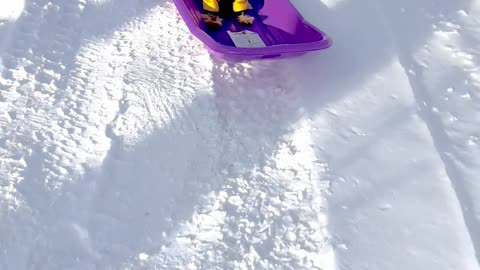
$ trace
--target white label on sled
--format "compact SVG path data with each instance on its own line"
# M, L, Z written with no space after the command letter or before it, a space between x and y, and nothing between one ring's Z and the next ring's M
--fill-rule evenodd
M234 43L236 47L247 48L251 48L266 47L265 43L263 41L257 33L247 30L246 30L239 32L235 32L227 31L229 35Z

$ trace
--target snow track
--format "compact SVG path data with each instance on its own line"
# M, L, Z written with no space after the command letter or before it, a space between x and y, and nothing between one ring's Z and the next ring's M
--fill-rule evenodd
M478 186L480 142L478 35L480 27L478 1L404 1L400 3L337 1L294 2L307 19L333 36L334 46L325 53L286 60L233 65L214 60L184 26L171 1L135 0L33 0L4 9L0 4L0 270L51 269L297 269L346 270L449 269L478 270L480 190Z
M328 1L331 12L316 12L323 9L303 8L307 18L331 33L336 45L331 50L334 56L323 59L329 67L325 75L315 81L328 89L335 89L332 94L336 99L321 110L314 122L319 130L334 129L330 132L318 132L319 145L323 145L321 153L332 177L332 195L330 199L330 232L334 238L340 269L478 269L478 216L474 212L479 201L476 177L478 166L476 135L478 131L478 105L474 97L479 88L474 77L479 64L474 62L478 54L471 35L479 29L474 1L427 1L389 3L374 1L359 3L352 1ZM436 239L437 245L428 239Z
M409 79L411 87L417 101L420 112L428 127L434 143L458 198L477 259L479 262L480 239L478 205L477 195L480 191L478 184L474 182L475 176L479 174L480 165L474 157L480 154L478 145L477 136L480 117L475 100L479 87L477 72L479 64L471 53L478 54L470 45L477 42L467 41L471 37L459 34L459 29L467 29L473 32L480 26L478 20L473 19L477 13L467 1L460 1L448 4L436 6L434 2L424 1L420 5L425 9L420 12L416 9L420 3L402 4L403 9L392 5L384 7L384 14L393 19L388 23L392 28L392 32L397 33L395 41L400 54L400 61ZM420 51L411 47L408 42L415 33L402 32L406 22L402 17L409 18L408 22L412 28L416 27L421 31L425 31L427 26L432 28L431 39L426 42ZM408 5L414 5L415 9L409 8ZM470 14L466 10L470 10L474 13Z

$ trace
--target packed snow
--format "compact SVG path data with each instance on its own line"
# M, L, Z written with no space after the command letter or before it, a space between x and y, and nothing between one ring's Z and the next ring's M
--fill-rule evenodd
M333 38L332 48L291 59L266 60L236 64L226 63L211 56L202 44L190 33L170 0L0 0L0 270L112 269L119 270L161 269L276 269L367 270L480 270L480 0L407 0L403 1L291 0L305 18Z

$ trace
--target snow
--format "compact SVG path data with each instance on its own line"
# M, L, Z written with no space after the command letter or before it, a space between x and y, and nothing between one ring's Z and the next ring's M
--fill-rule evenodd
M60 0L0 1L0 6L0 269L277 269L368 270L480 269L480 59L480 1L459 0L354 1L350 0L292 1L305 18L331 35L335 44L327 50L293 59L263 61L233 65L212 59L202 45L188 31L170 0Z

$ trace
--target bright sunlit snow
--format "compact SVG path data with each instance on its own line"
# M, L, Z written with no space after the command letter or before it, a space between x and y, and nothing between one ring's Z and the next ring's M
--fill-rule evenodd
M480 270L480 0L331 1L291 1L307 20L332 36L333 46L327 50L291 59L229 64L211 57L201 43L188 31L171 0L44 0L12 1L0 0L0 270L83 270L210 269L427 270Z

